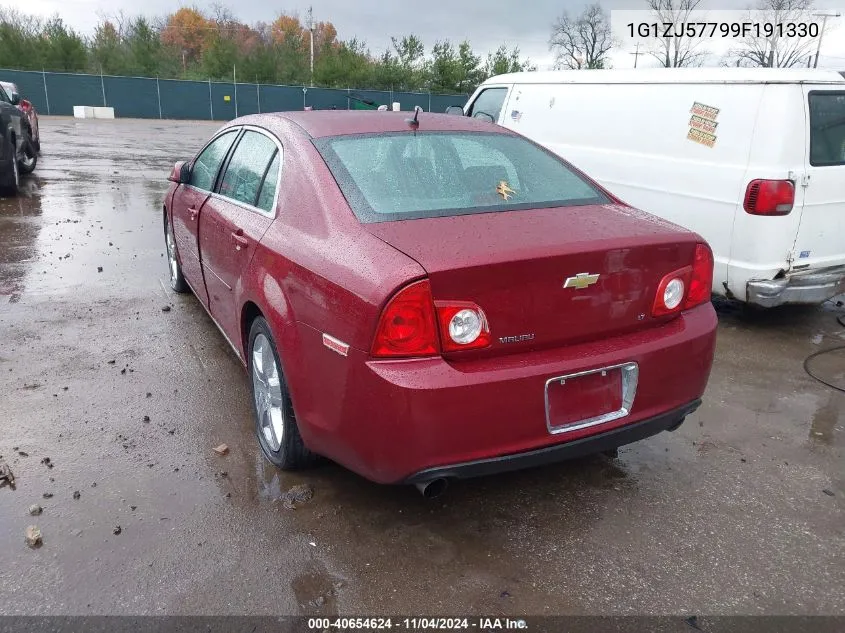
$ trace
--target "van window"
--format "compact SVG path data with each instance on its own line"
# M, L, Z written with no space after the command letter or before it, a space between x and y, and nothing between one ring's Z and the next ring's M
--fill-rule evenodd
M368 134L319 138L313 142L325 160L356 217L364 223L586 205L608 203L607 197L574 172L558 157L524 138L510 134L455 132L398 133Z
M810 129L810 165L815 166L822 166L845 165L845 92L814 91L809 93Z
M481 92L470 107L467 116L473 117L482 112L491 116L494 122L498 122L500 113L507 93L508 88L489 88Z

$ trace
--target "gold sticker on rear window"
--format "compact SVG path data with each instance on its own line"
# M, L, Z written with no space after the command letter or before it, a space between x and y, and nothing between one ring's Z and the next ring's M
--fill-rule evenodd
M500 181L496 187L496 191L505 201L509 200L512 195L517 193L515 190L511 189L506 181Z

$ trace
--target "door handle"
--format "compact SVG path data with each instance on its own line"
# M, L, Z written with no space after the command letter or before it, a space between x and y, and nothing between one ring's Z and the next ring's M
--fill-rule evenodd
M195 221L197 217L198 213L198 209L193 207L188 207L188 211L190 215L190 219L191 221Z
M239 229L231 233L232 239L235 245L235 250L241 250L249 246L249 240L243 236L243 230Z

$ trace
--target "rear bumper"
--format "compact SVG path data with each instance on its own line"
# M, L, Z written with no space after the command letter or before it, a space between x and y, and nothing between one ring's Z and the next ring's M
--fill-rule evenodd
M405 483L412 484L423 483L442 478L469 478L488 475L544 465L577 458L620 447L666 431L673 431L682 424L686 416L695 411L702 404L699 399L687 405L652 418L609 431L577 440L536 450L427 469L417 473L408 478Z
M748 303L768 308L788 304L819 304L834 296L845 292L845 266L838 266L818 270L792 274L781 279L771 280L752 280L747 283L747 299Z
M552 460L631 442L677 424L704 393L713 360L717 322L714 308L708 302L660 326L600 340L554 348L458 362L435 358L383 361L370 359L367 353L351 348L347 358L324 348L316 330L302 345L307 353L295 361L306 375L314 377L293 393L303 439L311 449L378 483L401 483L460 465L479 463L491 464L521 454L553 455ZM564 432L549 429L544 396L548 380L561 376L620 365L634 362L638 368L638 383L632 405L624 416ZM597 443L575 443L629 427L631 431Z

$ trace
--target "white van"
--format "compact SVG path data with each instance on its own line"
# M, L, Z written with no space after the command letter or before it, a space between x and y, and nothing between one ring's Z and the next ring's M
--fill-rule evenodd
M465 115L488 118L535 140L573 163L625 202L698 232L710 243L715 255L714 293L765 307L791 303L818 303L845 291L845 77L836 71L714 68L573 71L516 73L493 77L478 88L464 107Z

